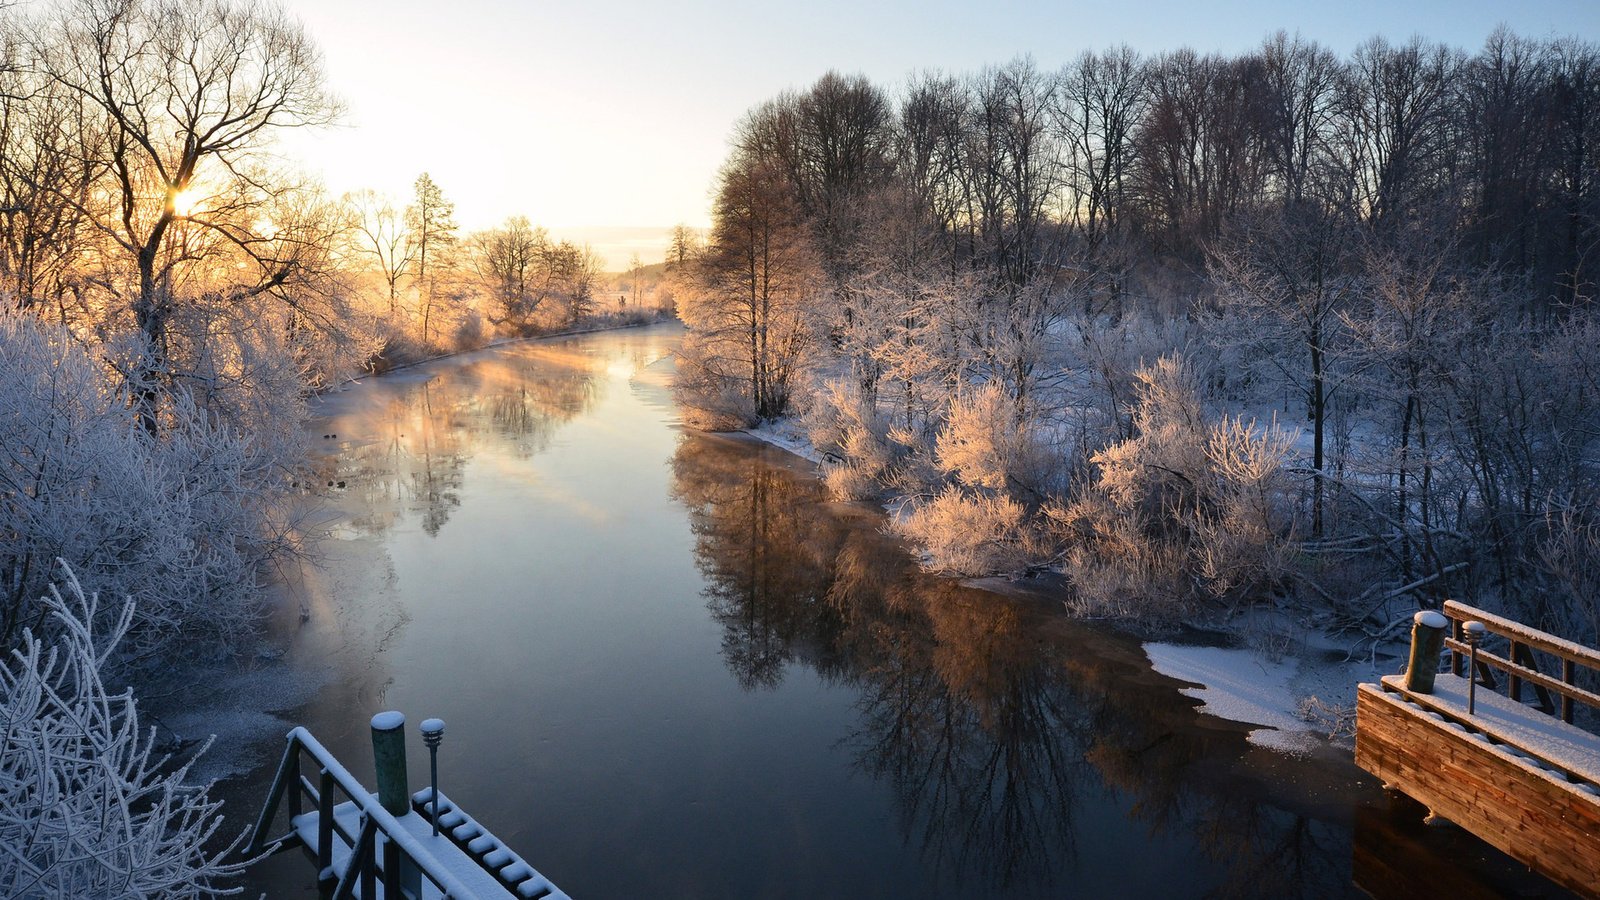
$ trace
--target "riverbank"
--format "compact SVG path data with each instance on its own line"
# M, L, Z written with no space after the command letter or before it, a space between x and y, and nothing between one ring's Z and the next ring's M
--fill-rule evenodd
M1154 671L1185 684L1180 693L1200 701L1199 712L1231 722L1257 726L1250 734L1251 743L1280 752L1299 755L1324 742L1353 752L1356 686L1403 669L1405 645L1397 640L1344 641L1314 621L1300 620L1280 609L1254 609L1232 616L1188 621L1160 627L1133 620L1106 620L1120 631L1139 638ZM1036 599L1062 617L1073 618L1058 594L1071 588L1062 571L1052 571L958 579L961 583L993 592ZM740 432L776 447L807 461L820 479L826 461L794 420L784 419ZM907 499L894 496L878 504L893 519Z

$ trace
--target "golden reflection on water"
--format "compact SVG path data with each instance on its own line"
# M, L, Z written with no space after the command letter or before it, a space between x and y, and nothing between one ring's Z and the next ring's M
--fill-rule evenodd
M791 665L802 664L859 692L857 730L847 738L857 770L894 787L902 835L920 846L928 861L979 875L1007 889L1045 885L1074 868L1081 829L1096 827L1095 816L1128 815L1156 835L1171 830L1192 837L1224 871L1229 893L1318 896L1349 880L1350 837L1334 824L1274 806L1254 792L1217 790L1214 759L1245 752L1240 733L1196 731L1192 704L1149 675L1137 646L1125 638L1065 623L1028 602L921 575L901 546L828 500L816 480L770 462L771 454L725 438L687 436L673 459L676 494L689 507L708 611L723 629L722 654L731 673L747 690L773 690Z
M915 848L925 868L1011 895L1055 895L1073 888L1076 873L1107 870L1084 857L1112 853L1127 866L1157 865L1162 847L1187 860L1195 848L1208 869L1177 876L1176 893L1230 896L1324 896L1348 892L1352 873L1352 829L1359 819L1363 847L1395 845L1396 817L1375 810L1383 801L1347 761L1288 760L1244 742L1242 729L1201 720L1169 680L1154 674L1136 640L1057 616L1038 601L987 592L921 573L901 545L883 534L877 510L832 503L808 467L772 448L722 437L685 433L670 460L672 495L687 511L706 612L720 631L720 657L732 679L751 694L778 693L799 665L854 695L854 726L839 742L855 772L889 790L900 841ZM463 504L469 462L490 460L504 479L512 461L542 454L567 426L591 412L608 391L629 389L652 358L622 358L563 342L462 359L432 374L366 385L362 402L330 418L339 449L323 475L343 496L339 505L352 532L370 539L409 519L436 538ZM544 485L540 497L600 523L628 509L602 508L563 485ZM1448 858L1417 851L1406 858L1409 872L1456 867ZM628 440L627 424L585 423L609 440ZM1106 831L1146 836L1107 847ZM1437 839L1407 834L1408 846L1431 846Z
M543 452L563 425L589 412L606 387L607 375L620 364L634 370L649 361L637 358L620 360L583 352L563 344L522 346L514 355L478 355L450 370L448 376L376 385L377 403L334 419L348 433L369 436L358 442L347 442L342 453L329 459L322 480L354 494L343 506L350 512L349 526L363 533L379 533L414 515L428 534L437 535L460 505L465 465L488 443L496 446L495 459L526 459Z

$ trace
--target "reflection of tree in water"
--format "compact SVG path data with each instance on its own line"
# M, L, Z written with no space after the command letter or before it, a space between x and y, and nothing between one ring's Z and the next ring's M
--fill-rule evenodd
M1171 832L1191 840L1226 871L1219 895L1318 895L1350 882L1348 829L1267 804L1240 779L1219 784L1223 768L1240 753L1240 734L1194 729L1192 703L1155 679L1137 650L1118 656L1090 645L1105 641L1017 601L920 574L902 549L867 523L842 517L815 479L775 466L773 450L691 434L674 455L675 495L689 508L709 611L723 629L723 655L732 673L746 689L777 687L790 663L802 662L829 680L860 691L858 730L847 739L859 769L892 786L899 804L901 832L941 868L1014 893L1046 892L1075 868L1075 826L1095 827L1084 815L1095 794L1125 795L1133 802L1128 814L1155 834Z
M675 458L676 494L689 508L711 616L723 626L723 657L745 688L776 687L790 662L802 661L830 680L860 689L861 728L849 740L861 769L892 784L901 804L901 826L939 863L960 872L975 870L1003 885L1050 876L1071 850L1071 782L1081 754L1068 751L1073 730L1063 726L1059 662L1022 635L1018 610L1003 602L997 611L983 595L921 577L896 543L833 514L818 483L762 461L769 454L715 439L687 437Z
M380 409L334 426L350 436L363 433L373 436L337 461L337 475L331 480L347 482L363 503L354 524L373 533L385 530L409 512L417 514L426 533L436 536L459 505L467 461L477 452L491 446L521 460L545 451L561 426L590 409L600 396L600 380L594 375L606 366L606 358L557 346L523 347L516 354L484 356L396 394Z
M1074 852L1073 799L1082 776L1082 753L1075 745L1078 732L1066 719L1073 707L1064 702L1061 668L1050 647L1024 638L1018 609L952 586L935 585L910 577L893 586L894 595L920 594L922 609L891 601L859 634L866 645L858 655L861 725L852 739L860 766L874 776L891 780L901 801L901 827L938 861L951 863L955 871L979 870L1003 887L1044 880L1068 865ZM906 615L890 613L895 606L911 609Z
M831 579L824 550L843 537L838 525L806 512L815 508L816 492L807 482L757 461L751 453L687 457L682 451L675 457L675 495L694 511L691 522L696 539L696 562L707 582L706 594L711 617L723 626L722 653L731 672L745 689L777 687L787 664L801 655L816 660L821 649L832 645L837 623L823 596ZM802 535L801 529L819 527L823 530Z

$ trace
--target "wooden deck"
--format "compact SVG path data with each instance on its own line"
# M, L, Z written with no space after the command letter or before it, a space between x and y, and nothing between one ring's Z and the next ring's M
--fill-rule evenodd
M1499 694L1480 682L1474 714L1468 714L1468 680L1460 674L1438 674L1430 694L1409 690L1402 675L1358 686L1356 763L1391 787L1407 793L1432 811L1580 895L1600 898L1600 737L1564 720L1572 717L1571 697L1585 703L1569 665L1561 678L1539 677L1535 667L1511 663L1526 651L1515 646L1503 656L1489 654L1520 682L1542 687L1539 708ZM1529 632L1521 625L1510 640L1525 647ZM1480 611L1456 605L1450 617L1473 616ZM1569 655L1583 657L1594 652L1579 647ZM1554 703L1555 693L1568 703Z

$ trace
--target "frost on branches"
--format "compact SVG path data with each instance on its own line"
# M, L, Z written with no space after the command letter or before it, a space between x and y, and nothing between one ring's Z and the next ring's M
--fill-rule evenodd
M154 659L180 639L194 646L223 647L253 626L257 612L257 573L264 562L284 552L283 500L294 446L276 434L298 432L279 424L293 419L262 415L257 422L274 425L258 436L228 425L184 391L174 395L164 411L159 437L143 430L123 388L66 330L22 315L0 315L0 537L0 652L14 647L24 626L38 631L47 618L34 601L45 593L56 559L72 559L87 591L131 599L138 613L123 647L123 659Z
M11 898L187 898L237 893L220 885L243 871L244 862L227 862L242 838L207 852L206 845L222 826L221 801L209 797L209 785L186 784L190 761L179 764L153 753L154 731L141 732L133 692L110 693L102 677L103 667L134 620L131 602L111 620L99 615L97 595L86 594L69 568L65 567L65 593L52 585L41 603L47 609L57 636L48 646L29 629L0 671L0 896ZM97 634L96 622L112 622L110 630Z

